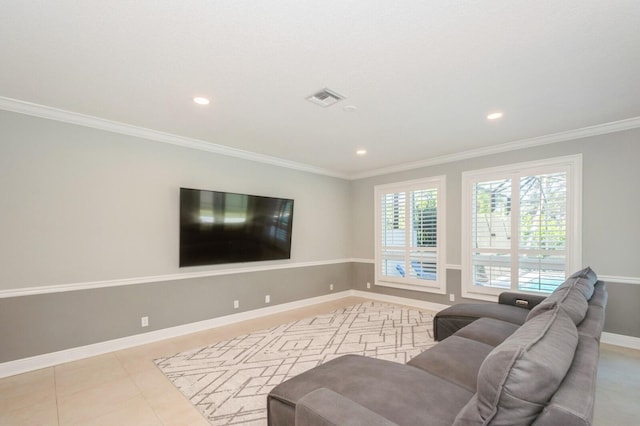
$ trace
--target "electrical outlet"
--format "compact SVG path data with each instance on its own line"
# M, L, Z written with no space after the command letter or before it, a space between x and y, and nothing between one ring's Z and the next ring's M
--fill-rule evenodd
M265 303L268 303L266 304L270 303L270 295L265 295Z
M369 282L366 283L367 289L370 289L371 287L371 283Z
M452 292L450 295L449 293L449 299L451 302L455 301L455 296Z
M239 307L239 302L238 300L234 300L233 305L234 305L234 309L238 309Z
M144 316L142 317L141 318L141 327L148 327L149 325L149 318L148 316Z
M332 285L331 283L329 287L330 291L333 291L334 287L333 283Z

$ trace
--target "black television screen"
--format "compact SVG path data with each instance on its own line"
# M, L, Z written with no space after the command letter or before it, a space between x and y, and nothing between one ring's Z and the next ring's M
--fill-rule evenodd
M290 259L292 227L293 199L286 199L222 192L180 188L180 234L179 267L228 263L286 259Z

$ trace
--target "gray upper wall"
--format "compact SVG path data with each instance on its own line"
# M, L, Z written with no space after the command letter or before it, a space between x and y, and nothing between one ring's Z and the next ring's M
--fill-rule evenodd
M348 258L350 253L350 202L348 181L195 150L105 131L4 111L0 111L0 252L0 290L163 275L223 268L215 267L178 268L178 213L179 187L187 187L291 198L295 199L291 261L264 262L260 264L310 262Z
M0 110L0 169L2 173L0 207L0 254L3 266L0 275L0 290L150 276L214 269L222 267L178 268L178 190L180 186L295 198L292 262L374 257L373 185L444 174L447 178L447 264L460 264L460 257L461 172L513 163L581 153L583 157L583 264L591 264L600 275L640 277L640 263L635 259L640 247L640 223L637 219L640 203L632 188L640 179L640 169L636 164L640 154L640 129L563 142L352 181L348 181L180 147L139 138Z
M446 175L446 209L447 223L446 248L448 264L457 265L461 264L461 174L466 171L575 154L583 154L583 217L582 221L583 265L590 265L601 275L632 277L640 277L640 263L637 258L640 251L640 221L638 217L640 202L635 186L640 182L640 129L625 131L485 156L396 173L357 180L351 183L351 210L353 258L374 259L374 185L383 184L439 175Z

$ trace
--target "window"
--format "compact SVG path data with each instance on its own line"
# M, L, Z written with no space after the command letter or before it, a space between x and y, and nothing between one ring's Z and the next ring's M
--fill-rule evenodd
M581 156L571 156L542 161L463 173L462 179L463 191L463 296L494 301L499 293L506 290L527 292L550 293L565 280L567 273L580 268L581 262L580 226L581 222Z
M444 198L445 176L433 178L378 186L375 187L376 228L375 232L376 244L375 262L376 266L375 281L377 285L445 294L444 241Z

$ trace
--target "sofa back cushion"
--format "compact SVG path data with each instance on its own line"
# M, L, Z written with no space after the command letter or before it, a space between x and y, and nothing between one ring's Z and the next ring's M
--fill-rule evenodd
M552 308L558 306L567 313L575 325L580 324L585 317L588 307L588 303L583 294L577 287L565 287L555 291L546 299L531 310L527 316L526 322L532 319Z
M588 266L581 270L575 272L568 277L571 278L585 278L589 280L592 284L593 285L598 280L597 275L591 268L592 267Z
M574 289L582 294L585 300L589 301L593 295L595 283L591 283L591 281L585 278L569 278L554 291L560 291L567 288Z
M559 304L566 312L576 325L580 324L585 317L588 307L589 301L593 295L595 286L598 281L595 272L589 267L576 272L567 278L564 283L557 287L551 295L542 302L530 310L525 321L527 321L539 315L549 309L549 307L555 304Z
M455 425L479 424L529 424L533 422L553 395L565 376L572 362L578 341L578 334L574 323L559 306L555 305L524 324L486 357L478 372L477 393L457 416Z
M592 297L595 285L598 280L596 273L589 267L588 267L576 272L568 277L566 281L557 288L559 289L575 287L582 292L587 301Z
M608 295L606 288L606 283L602 281L598 281L594 287L594 293L589 302L589 306L596 306L605 307L607 303Z

